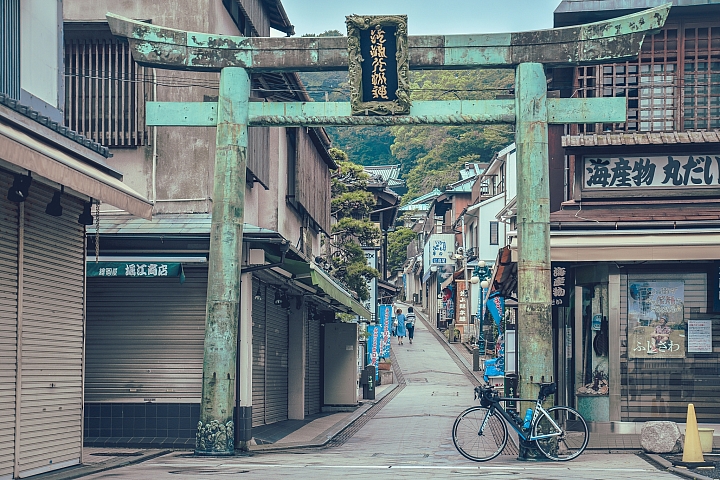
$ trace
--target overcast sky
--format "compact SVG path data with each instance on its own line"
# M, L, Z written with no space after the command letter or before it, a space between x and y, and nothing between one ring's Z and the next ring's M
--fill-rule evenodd
M346 34L345 16L355 14L367 15L390 14L406 14L408 18L408 35L512 32L552 28L552 13L561 0L363 0L281 0L298 36L309 33L317 34L329 30L336 29Z

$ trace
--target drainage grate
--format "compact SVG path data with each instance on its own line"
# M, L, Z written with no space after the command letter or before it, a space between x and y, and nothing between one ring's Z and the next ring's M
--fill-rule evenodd
M407 378L407 383L428 383L428 379L426 378L409 378L408 380Z

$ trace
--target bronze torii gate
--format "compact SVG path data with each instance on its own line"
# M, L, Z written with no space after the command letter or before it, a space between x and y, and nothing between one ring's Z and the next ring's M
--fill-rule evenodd
M625 98L560 99L548 98L544 65L555 66L605 62L638 56L645 34L663 27L671 4L606 21L573 27L517 33L408 37L409 64L412 69L450 69L515 68L515 100L413 102L408 116L352 116L350 103L250 103L250 72L342 71L348 68L348 37L291 38L241 37L179 31L107 14L113 34L128 38L134 58L140 65L170 69L221 72L218 103L147 103L147 124L159 126L217 126L202 397L195 452L206 455L229 455L234 453L235 427L233 415L237 387L239 442L250 441L251 405L251 376L245 375L235 384L238 326L241 330L240 359L251 363L249 319L239 325L239 302L245 183L249 126L320 126L428 124L440 125L516 123L517 175L519 346L520 390L526 398L537 393L537 384L544 379L551 379L554 366L551 333L551 313L549 203L548 124L624 122L626 118Z

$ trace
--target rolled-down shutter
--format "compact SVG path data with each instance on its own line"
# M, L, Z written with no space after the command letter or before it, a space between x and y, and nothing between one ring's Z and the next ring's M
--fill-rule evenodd
M160 402L201 402L205 312L207 284L207 266L184 265L185 282L181 284L178 277L145 278L121 277L88 277L86 368L86 402L128 401L141 401L151 398Z
M82 376L84 321L84 228L76 222L83 204L67 194L62 197L63 217L48 216L45 212L46 205L52 198L54 190L33 182L28 199L25 201L21 370L22 374L20 421L20 473L27 475L80 462L82 435Z
M320 321L312 315L308 314L306 317L308 322L306 328L306 364L305 407L305 415L311 415L320 412L321 407L320 370Z
M14 459L15 414L16 362L17 332L16 328L17 314L18 210L17 204L10 202L3 195L0 199L0 478L12 475ZM0 194L7 192L12 182L12 176L0 172Z
M257 279L253 278L253 292L260 292L261 300L253 299L252 310L252 356L253 360L252 369L252 425L253 427L265 424L265 349L266 345L265 338L265 303L267 295L267 289L264 283L259 282Z
M266 321L267 331L265 400L265 423L272 423L288 419L288 318L288 311L280 306L275 304L272 299L267 299L266 306Z

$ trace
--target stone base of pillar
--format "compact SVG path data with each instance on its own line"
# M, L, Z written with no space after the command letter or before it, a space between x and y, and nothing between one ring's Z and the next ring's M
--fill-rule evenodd
M235 433L233 420L229 420L224 424L216 420L213 420L205 424L199 421L196 436L196 443L195 454L202 456L227 456L234 455L234 437Z
M519 454L517 459L521 461L544 461L548 460L542 452L538 449L537 444L533 441L527 441L519 438Z

